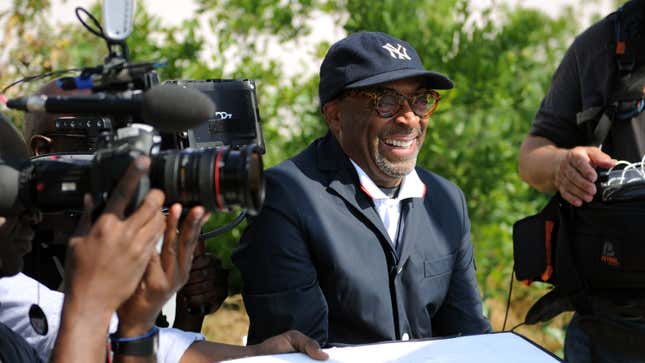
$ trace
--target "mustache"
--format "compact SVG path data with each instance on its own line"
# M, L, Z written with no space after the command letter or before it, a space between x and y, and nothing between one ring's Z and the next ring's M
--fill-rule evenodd
M382 131L380 137L386 137L395 135L398 136L408 136L413 135L416 137L422 136L425 129L420 126L416 127L409 127L395 126L389 128Z

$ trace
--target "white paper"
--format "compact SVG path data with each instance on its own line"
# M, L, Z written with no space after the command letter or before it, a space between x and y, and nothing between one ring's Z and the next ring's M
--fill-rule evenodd
M513 333L506 332L433 340L387 343L364 345L349 347L324 349L329 355L328 363L352 363L356 362L389 363L411 363L422 362L461 363L466 362L489 363L554 363L560 361L521 337ZM306 363L317 362L300 353L260 356L234 360L227 362L244 363Z

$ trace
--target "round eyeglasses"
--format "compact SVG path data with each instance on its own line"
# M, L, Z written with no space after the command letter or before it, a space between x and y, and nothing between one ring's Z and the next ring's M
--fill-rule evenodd
M353 89L346 91L350 94L364 95L372 100L375 109L379 116L385 118L390 118L397 114L400 110L404 101L407 101L410 108L417 116L424 118L428 118L436 109L441 98L439 93L433 90L423 89L410 96L403 95L396 91L388 88L363 88L361 89Z

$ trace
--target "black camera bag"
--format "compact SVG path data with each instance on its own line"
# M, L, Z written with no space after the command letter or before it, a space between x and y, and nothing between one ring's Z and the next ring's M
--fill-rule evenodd
M645 289L645 200L641 199L607 203L600 200L595 200L578 208L570 207L573 216L570 240L572 248L573 260L581 278L589 289Z

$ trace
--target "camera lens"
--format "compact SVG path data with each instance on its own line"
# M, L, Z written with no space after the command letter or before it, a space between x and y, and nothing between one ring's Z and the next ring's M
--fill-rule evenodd
M262 158L256 145L249 145L236 150L226 147L212 149L196 150L189 149L178 151L166 151L153 157L151 172L152 187L162 189L166 194L166 200L170 202L179 202L186 206L202 205L208 210L229 210L231 206L238 205L246 209L249 214L254 215L260 209L264 199L264 179Z

